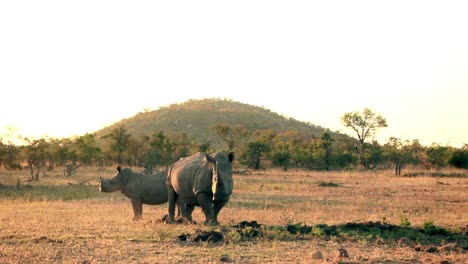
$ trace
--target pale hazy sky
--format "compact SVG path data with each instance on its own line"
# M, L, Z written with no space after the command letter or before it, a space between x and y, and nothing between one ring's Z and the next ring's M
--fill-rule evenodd
M422 144L440 143L459 147L468 142L468 1L375 1L164 1L0 1L0 131L6 126L15 126L20 134L31 137L67 137L92 132L148 108L153 109L190 99L211 98L224 98L264 107L289 117L353 135L340 124L340 117L345 113L370 107L387 119L389 127L376 134L382 143L392 136L410 140L419 139Z

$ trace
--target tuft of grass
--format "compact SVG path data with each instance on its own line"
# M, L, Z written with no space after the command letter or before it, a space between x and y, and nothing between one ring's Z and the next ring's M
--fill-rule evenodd
M412 177L425 176L441 178L468 178L468 174L467 173L451 172L426 172L422 171L424 172L411 172L403 174L403 177Z
M400 224L398 225L402 228L409 228L411 226L411 222L409 220L406 216L402 216L400 219Z
M328 182L320 181L318 184L318 186L323 187L339 187L343 185L336 183L332 182Z

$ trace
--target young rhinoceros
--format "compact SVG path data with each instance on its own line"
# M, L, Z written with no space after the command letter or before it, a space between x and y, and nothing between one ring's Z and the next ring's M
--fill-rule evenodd
M100 192L114 192L120 190L123 194L131 199L134 213L134 221L138 220L142 218L143 204L157 205L165 203L168 201L168 195L166 183L167 172L163 171L153 175L148 175L134 172L128 168L122 168L118 165L117 169L118 173L111 179L104 179L100 176Z

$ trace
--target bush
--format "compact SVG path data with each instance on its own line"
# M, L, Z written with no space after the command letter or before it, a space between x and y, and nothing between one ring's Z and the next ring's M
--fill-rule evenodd
M468 150L456 150L452 155L449 160L449 164L457 168L461 168L466 169L468 168Z
M434 225L432 221L426 221L423 226L425 234L430 236L439 235L448 235L449 233L448 231L441 227L438 227Z

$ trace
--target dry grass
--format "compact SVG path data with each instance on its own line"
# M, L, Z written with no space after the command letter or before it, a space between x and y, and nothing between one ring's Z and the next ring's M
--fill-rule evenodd
M144 221L132 222L133 214L129 200L119 193L107 194L99 193L96 185L100 176L109 177L114 176L114 169L80 168L76 176L70 178L52 174L36 182L27 182L27 172L0 171L0 217L0 263L218 263L222 261L234 263L405 263L468 263L468 257L465 249L459 247L454 250L430 252L423 250L418 251L418 242L424 245L424 241L414 241L410 243L354 237L281 236L240 240L227 243L181 242L176 239L182 233L194 233L196 229L212 229L199 225L167 225L158 221L167 211L166 206L144 206ZM235 175L235 192L225 209L221 211L219 219L223 226L213 229L219 230L242 221L256 221L267 226L281 226L291 223L338 225L351 222L384 221L397 225L405 218L410 221L412 227L421 227L428 221L449 230L466 230L468 215L468 178L402 177L396 177L390 172L323 172L293 171L287 172L268 170L246 175ZM339 248L345 248L350 255L346 258L336 258ZM75 195L70 199L64 199L64 192L82 192L86 195ZM194 219L203 222L203 216L199 208L194 211ZM319 250L323 258L315 259L311 256ZM21 183L19 192L15 187L18 177ZM16 192L16 196L5 196L5 192ZM28 193L39 189L46 194Z

